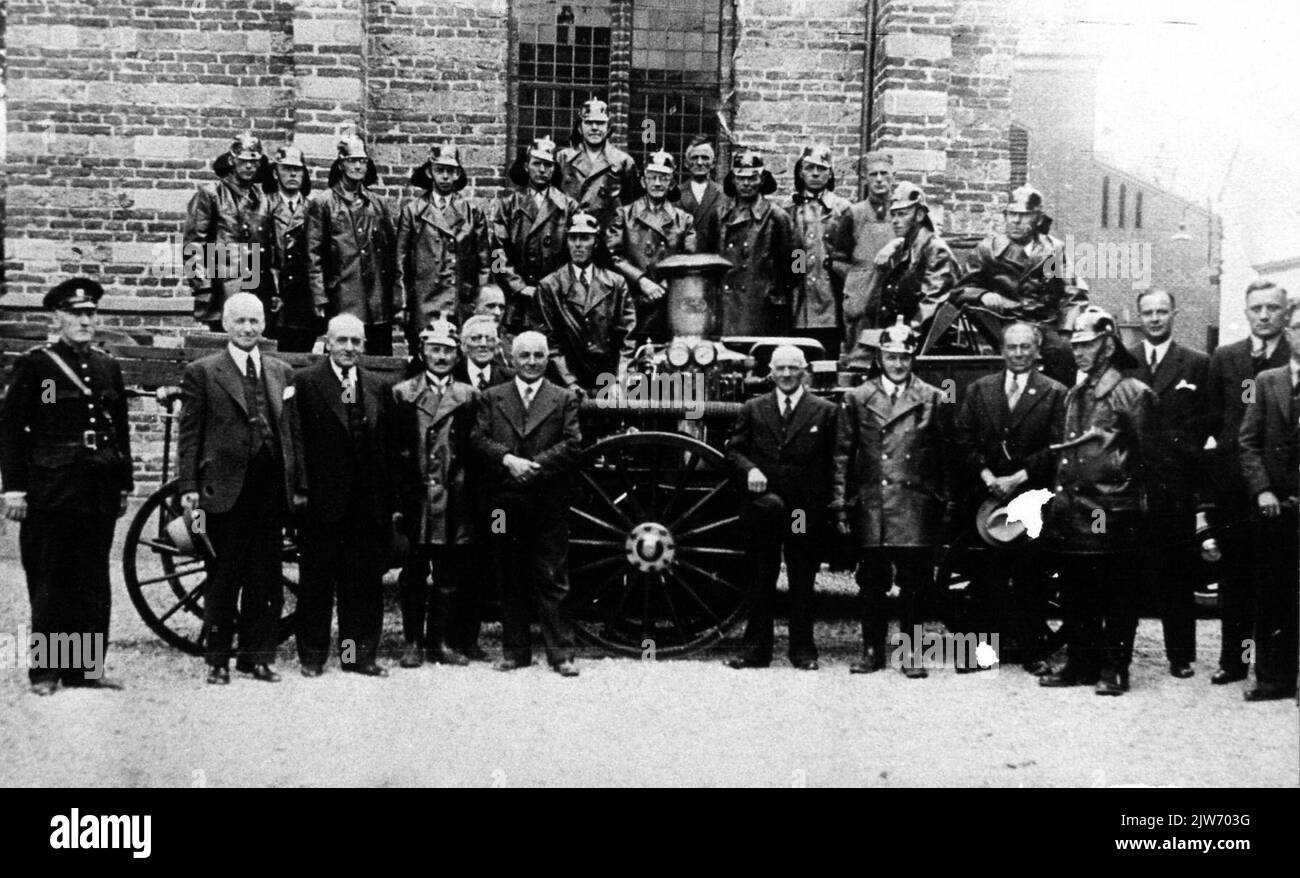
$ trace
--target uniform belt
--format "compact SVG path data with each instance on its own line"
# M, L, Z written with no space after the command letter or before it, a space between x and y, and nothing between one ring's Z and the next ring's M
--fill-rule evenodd
M88 430L77 434L59 437L54 441L42 441L38 443L43 446L56 447L83 447L93 451L113 445L114 438L111 434L92 430Z

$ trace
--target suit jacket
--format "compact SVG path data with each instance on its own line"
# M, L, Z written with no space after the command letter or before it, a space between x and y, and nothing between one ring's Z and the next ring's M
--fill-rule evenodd
M592 265L588 292L583 296L577 285L574 266L568 264L548 276L538 285L528 326L544 333L549 339L551 356L550 376L564 387L596 387L600 374L617 374L621 359L630 359L634 351L632 335L636 328L636 307L623 278L611 270Z
M526 304L516 295L528 286L536 286L542 278L559 268L567 261L566 231L570 217L578 210L578 203L554 187L548 187L540 211L534 201L532 190L517 187L501 194L494 202L489 217L493 256L492 275L506 295L508 309L504 324L514 332L521 328L527 317Z
M792 220L795 245L804 251L803 272L797 275L792 304L792 324L794 328L835 329L842 325L841 303L845 264L843 256L836 251L841 238L839 227L851 209L851 201L830 191L823 191L819 198L813 198L805 191L801 191L785 207Z
M179 423L178 451L179 491L198 491L200 509L219 514L229 511L238 499L251 461L252 430L248 404L244 396L244 380L228 350L224 350L190 363L185 370L181 384L182 406ZM285 394L292 388L293 370L288 364L262 352L262 383L270 416L268 440L282 465L285 503L291 502L294 460L290 429L284 410Z
M192 266L198 269L188 280L194 294L196 318L204 321L220 319L225 298L240 291L256 293L269 313L274 292L275 232L267 195L255 184L242 194L226 176L201 185L189 202L181 240L187 252L192 244L205 255ZM205 261L208 245L216 245L222 265L211 266ZM208 270L217 267L215 274Z
M1151 433L1152 445L1148 470L1148 488L1152 502L1192 513L1204 480L1203 447L1211 428L1208 405L1209 356L1172 341L1153 376L1143 344L1139 343L1129 350L1140 365L1126 373L1152 388L1157 398L1156 428Z
M626 279L629 291L637 304L637 328L640 333L648 334L658 341L668 337L667 314L667 296L652 302L643 301L639 281L643 275L667 288L667 281L657 270L656 265L665 258L680 254L698 252L697 239L692 215L666 202L662 213L651 210L649 199L643 197L632 204L618 208L606 232L606 243L613 267Z
M1254 500L1264 491L1271 491L1283 502L1300 494L1300 413L1294 400L1290 365L1263 371L1257 377L1257 403L1247 406L1240 429L1240 468L1248 494Z
M509 496L560 514L566 507L582 441L578 418L578 400L576 395L544 379L530 406L525 412L515 381L490 387L482 396L472 440L476 452L484 464L484 490L491 499ZM511 477L503 462L507 453L537 462L541 468L539 475L526 484L517 482Z
M1251 354L1252 339L1248 337L1234 343L1220 346L1211 355L1208 373L1208 406L1209 428L1217 443L1211 457L1211 468L1215 499L1214 515L1219 523L1225 524L1242 519L1251 512L1251 499L1248 495L1239 462L1239 440L1241 424L1248 406L1244 398L1254 371ZM1264 369L1278 368L1286 365L1290 358L1289 342L1283 334L1272 356L1264 363Z
M627 153L607 142L595 162L590 161L584 146L563 148L557 155L558 171L561 179L560 187L563 192L580 204L583 209L594 214L603 228L607 228L619 206L631 202L637 183L637 172L635 162Z
M324 322L315 316L308 271L306 214L307 196L300 197L296 210L291 208L280 191L270 195L270 211L274 224L279 255L276 274L276 295L281 301L280 311L267 313L268 337L275 337L280 329L323 331Z
M790 294L796 280L793 268L795 241L792 220L787 212L761 195L752 207L731 201L719 216L720 232L719 253L734 266L725 273L718 303L719 311L713 331L720 335L780 335L788 329L790 320Z
M697 202L688 179L679 184L678 188L680 196L676 206L692 215L694 228L697 234L698 252L716 252L718 237L717 219L727 200L721 186L711 180L707 182L703 198Z
M474 520L480 507L470 472L473 433L481 394L468 384L453 380L440 396L430 388L424 373L396 384L392 391L396 413L396 432L401 472L402 508L406 528L413 539L422 544L453 545L469 543L473 535Z
M450 195L446 215L435 207L432 192L404 205L400 214L397 233L397 282L400 299L404 302L412 335L423 328L434 310L447 311L454 321L459 322L471 315L478 288L489 281L491 243L485 214L477 205L455 193Z
M343 196L343 185L339 184L312 196L307 209L309 278L314 305L324 307L327 317L342 313L352 314L368 325L391 323L402 304L397 294L396 231L388 201L371 189L362 187L358 202L351 206Z
M0 411L0 473L5 491L25 491L30 509L54 510L81 515L117 516L122 494L133 489L133 468L127 399L120 365L108 354L91 346L83 355L61 340L34 348L14 360L11 380ZM92 394L89 399L50 357L52 352L77 374ZM85 448L84 437L90 430L96 434L97 450Z
M357 366L365 429L355 454L341 384L327 357L296 372L292 384L294 392L286 405L293 441L295 466L293 484L295 493L307 496L306 517L331 524L343 520L351 504L361 504L362 519L386 525L394 508L395 476L389 465L393 445L391 391L379 375Z
M980 377L968 387L956 419L955 443L962 456L966 491L982 499L981 473L986 468L999 477L1011 475L1023 469L1029 477L1028 488L1040 488L1048 485L1052 477L1055 456L1048 446L1060 441L1067 388L1036 370L1029 371L1025 389L1014 411L1008 409L1006 391L1007 370Z
M789 511L804 510L810 534L821 529L825 522L831 498L833 453L837 432L838 407L805 389L787 425L783 426L776 390L745 402L727 444L727 457L746 496L752 499L745 486L749 470L756 467L767 477L769 491L781 496Z
M943 542L943 519L952 481L952 455L948 452L952 434L951 406L938 389L914 376L893 405L879 378L873 378L848 392L840 419L835 453L832 509L851 523L856 544L860 547L898 546L927 547Z

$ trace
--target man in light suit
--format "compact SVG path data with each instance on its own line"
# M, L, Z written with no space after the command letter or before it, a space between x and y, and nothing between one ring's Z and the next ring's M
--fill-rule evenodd
M965 512L972 512L988 496L1006 501L1026 490L1049 486L1055 458L1049 446L1059 441L1067 388L1036 369L1042 336L1036 324L1013 321L1003 331L1004 370L977 379L966 391L957 416L955 443L960 453L969 501ZM1009 642L1002 642L1004 660L1013 649L1026 670L1037 675L1049 673L1050 644L1046 625L1048 600L1042 554L1032 544L979 553L981 562L971 578L976 617L964 630L981 633L1005 631Z
M1203 480L1202 449L1209 432L1206 403L1209 356L1178 344L1171 336L1177 311L1173 293L1157 287L1138 295L1137 306L1144 340L1129 350L1139 365L1127 373L1153 389L1158 399L1157 419L1147 483L1152 543L1145 555L1147 578L1159 591L1166 653L1172 677L1190 678L1196 653L1194 582L1185 572L1196 562L1192 555L1196 526L1197 494Z
M546 337L530 330L513 339L513 356L517 373L514 381L489 388L483 395L473 436L474 447L484 464L484 492L493 515L489 533L502 600L503 658L496 668L507 672L531 664L530 610L535 603L550 665L564 677L579 674L573 662L574 633L561 605L567 592L568 500L581 441L577 396L544 379L549 353Z
M1297 569L1300 564L1300 425L1300 307L1293 303L1289 307L1286 333L1291 352L1288 365L1260 372L1254 404L1247 405L1239 434L1241 471L1259 518L1255 571L1257 584L1254 626L1256 685L1244 693L1247 701L1275 700L1295 696L1297 680Z
M812 605L814 585L827 532L838 407L806 391L803 383L807 364L801 349L784 344L774 351L769 365L776 389L744 404L727 447L728 462L744 482L750 501L745 513L749 523L752 598L743 654L727 662L731 668L768 667L773 649L773 605L783 548L789 577L790 609L789 653L791 665L800 670L817 670L818 656L813 635Z
M1239 466L1239 433L1246 409L1247 391L1253 388L1255 377L1264 370L1286 366L1292 352L1284 333L1287 292L1269 281L1255 281L1246 290L1246 314L1250 329L1249 338L1217 348L1211 356L1208 378L1208 413L1215 444L1212 456L1212 478L1215 501L1211 514L1221 552L1220 607L1222 643L1218 670L1211 676L1211 684L1220 685L1244 680L1248 674L1247 645L1252 636L1255 590L1253 572L1254 528L1251 518L1255 511Z
M383 620L382 572L394 507L394 481L388 465L392 445L389 391L380 377L359 364L365 341L365 325L353 315L339 314L327 326L325 359L296 373L288 407L294 442L294 503L301 515L300 539L302 583L295 617L297 646L304 677L320 677L328 655L335 593L338 599L340 659L344 671L374 677L388 676L376 660Z
M237 604L239 608L237 669L267 683L280 680L272 668L278 643L278 624L283 601L281 570L282 528L290 496L293 447L284 413L284 401L292 396L292 369L283 361L261 354L258 344L265 322L263 306L256 296L241 292L226 299L222 317L229 339L226 349L191 363L184 371L178 449L179 487L183 509L200 511L215 557L209 561L207 585L203 597L209 684L227 685Z

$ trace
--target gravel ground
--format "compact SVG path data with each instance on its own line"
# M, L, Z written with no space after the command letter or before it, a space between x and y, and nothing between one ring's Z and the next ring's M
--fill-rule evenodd
M1246 705L1239 688L1208 685L1218 647L1218 622L1200 621L1197 677L1183 682L1166 675L1158 622L1142 621L1130 695L1114 699L1094 697L1089 689L1042 690L1017 667L963 676L941 669L920 682L894 672L851 677L846 670L858 647L856 625L840 619L818 623L822 671L796 672L780 661L767 671L733 671L720 664L726 645L703 657L658 663L583 655L578 679L562 679L540 666L504 675L486 667L393 669L388 680L360 679L331 669L320 679L300 678L290 650L282 651L283 683L269 686L235 674L231 687L206 687L201 661L167 648L138 620L120 582L115 560L115 613L107 675L128 687L122 693L62 690L51 699L29 695L23 670L0 671L0 779L2 786L528 786L563 785L942 786L1300 786L1300 714L1294 701ZM29 617L14 528L0 536L0 631L14 633ZM391 607L385 628L391 637L400 627ZM388 657L395 660L397 641L388 640ZM495 626L486 645L495 653Z

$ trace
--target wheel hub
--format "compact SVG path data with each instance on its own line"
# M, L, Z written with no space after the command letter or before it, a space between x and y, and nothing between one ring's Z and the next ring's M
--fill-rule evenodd
M656 522L644 522L635 526L629 534L626 541L626 554L629 564L643 572L663 571L672 565L675 557L675 542L669 530L664 526Z

